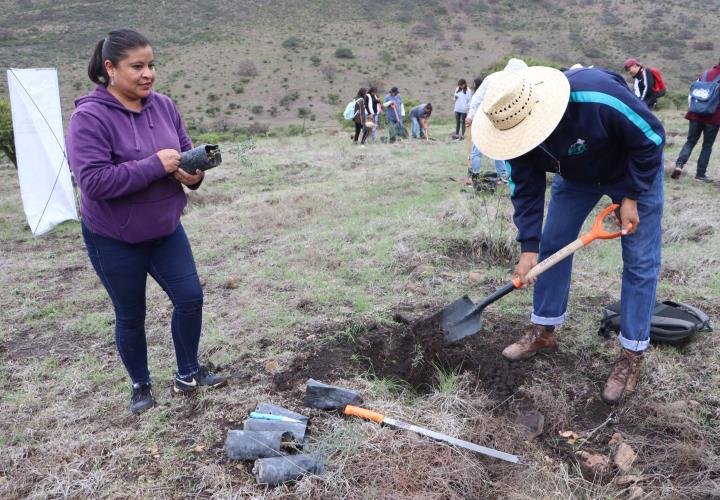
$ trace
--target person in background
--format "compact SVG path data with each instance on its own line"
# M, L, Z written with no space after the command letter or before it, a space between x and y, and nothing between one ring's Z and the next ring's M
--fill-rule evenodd
M372 130L371 135L371 139L374 143L377 136L377 132L379 124L379 118L382 111L382 104L379 99L376 86L371 86L366 97L366 105L371 118L375 125Z
M365 125L367 120L368 114L366 103L367 89L363 87L359 89L359 90L355 98L355 114L353 120L355 124L355 131L353 141L357 145L361 130L362 132L362 138L360 144L364 146L369 130Z
M456 130L453 139L464 140L466 123L465 122L468 112L472 94L468 89L467 83L465 79L459 79L457 88L454 93L454 109L456 120Z
M473 119L478 109L482 103L487 89L497 74L498 73L492 73L485 78L474 92L470 102L468 115L466 119L466 126L471 128ZM471 155L471 165L470 180L477 180L480 173L482 158L483 154L475 145L474 139ZM505 161L499 160L494 160L494 164L497 176L497 180L498 184L507 182L507 175ZM515 58L510 58L506 64L504 71L518 71L529 67L523 60Z
M680 152L674 169L671 175L673 179L679 178L685 165L689 158L702 133L703 139L702 148L697 163L695 179L702 182L712 182L712 179L708 178L706 174L714 142L718 134L720 127L720 107L718 107L713 114L703 115L690 112L686 113L685 117L689 122L687 140ZM707 81L712 81L720 76L720 62L713 67L702 74L698 80Z
M421 138L429 139L429 118L432 113L432 103L427 103L425 104L421 104L413 108L409 114L411 119L412 125L411 134L414 139Z
M132 388L129 409L137 415L155 405L148 362L145 327L147 275L153 276L173 303L171 330L177 366L173 384L175 392L191 392L202 386L213 388L225 385L227 379L213 374L197 360L202 321L203 294L191 248L180 218L187 201L183 186L193 190L199 187L204 177L202 170L192 175L179 168L181 152L193 148L174 102L168 97L153 91L156 74L152 47L148 39L134 30L115 30L97 43L88 68L89 79L99 85L90 94L75 100L76 108L70 120L67 142L69 164L81 191L81 230L90 260L112 302L115 312L115 342L121 359L131 378Z
M533 307L529 323L518 340L504 349L502 355L510 361L526 360L539 352L557 350L559 341L557 329L567 318L573 258L568 257L535 278L527 277L531 269L576 239L586 218L605 195L620 207L616 213L621 229L622 262L620 354L613 365L601 393L604 402L614 404L635 391L645 350L649 347L649 335L661 262L664 193L663 152L665 132L658 118L633 95L620 75L602 69L577 69L564 73L547 67L532 67L516 72L503 72L494 79L473 124L473 138L488 155L507 160L515 222L521 253L514 277L522 284L534 283ZM545 217L546 173L554 173L547 212Z
M404 129L403 118L405 114L402 96L399 94L399 90L397 86L393 86L383 100L383 107L386 111L386 116L388 123L388 134L390 143L394 143L399 134L402 138Z
M625 61L624 67L625 71L633 77L634 83L634 89L635 95L643 101L652 111L657 103L657 97L652 90L655 85L655 79L653 73L646 67L642 65L633 57Z

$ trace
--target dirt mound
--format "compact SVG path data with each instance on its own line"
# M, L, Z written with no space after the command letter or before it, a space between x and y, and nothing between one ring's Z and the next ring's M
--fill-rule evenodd
M448 372L453 371L476 373L479 382L493 395L504 398L515 391L527 377L532 368L532 362L512 363L502 358L501 351L510 336L479 334L453 345L443 345L441 336L434 335L432 324L424 324L422 328L413 328L407 325L368 324L339 327L338 330L353 331L353 336L335 337L298 353L287 369L273 376L273 385L279 391L289 391L300 381L311 377L328 383L360 374L368 374L381 378L391 378L402 382L419 392L428 392L437 382L438 371Z

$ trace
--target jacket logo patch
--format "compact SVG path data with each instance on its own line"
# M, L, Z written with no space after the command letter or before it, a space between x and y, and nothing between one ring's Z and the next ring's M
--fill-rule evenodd
M585 140L579 138L577 141L568 148L568 155L571 156L577 155L581 155L585 153L587 149L587 145Z

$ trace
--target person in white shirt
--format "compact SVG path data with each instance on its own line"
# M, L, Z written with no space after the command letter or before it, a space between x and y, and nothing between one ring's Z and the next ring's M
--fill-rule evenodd
M472 94L468 89L467 83L465 79L460 79L454 94L454 109L456 120L456 130L453 139L463 140L465 133L465 120L467 116L472 96Z

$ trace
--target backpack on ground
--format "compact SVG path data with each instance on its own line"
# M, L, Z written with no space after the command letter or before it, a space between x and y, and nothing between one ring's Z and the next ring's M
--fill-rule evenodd
M352 101L348 103L343 113L343 117L347 120L353 120L359 111L356 109L357 103L357 99L353 99Z
M655 81L652 91L656 97L663 97L666 93L666 85L659 70L653 66L649 68L653 76Z
M720 103L720 75L716 76L712 81L707 81L708 73L707 70L700 79L691 85L688 100L688 110L693 113L701 115L711 115L715 113Z
M656 303L651 320L650 335L650 341L671 344L680 344L688 340L697 332L711 332L709 317L701 310L689 305L668 300ZM610 332L619 333L620 329L621 310L620 301L604 307L598 334L606 338L610 338Z

